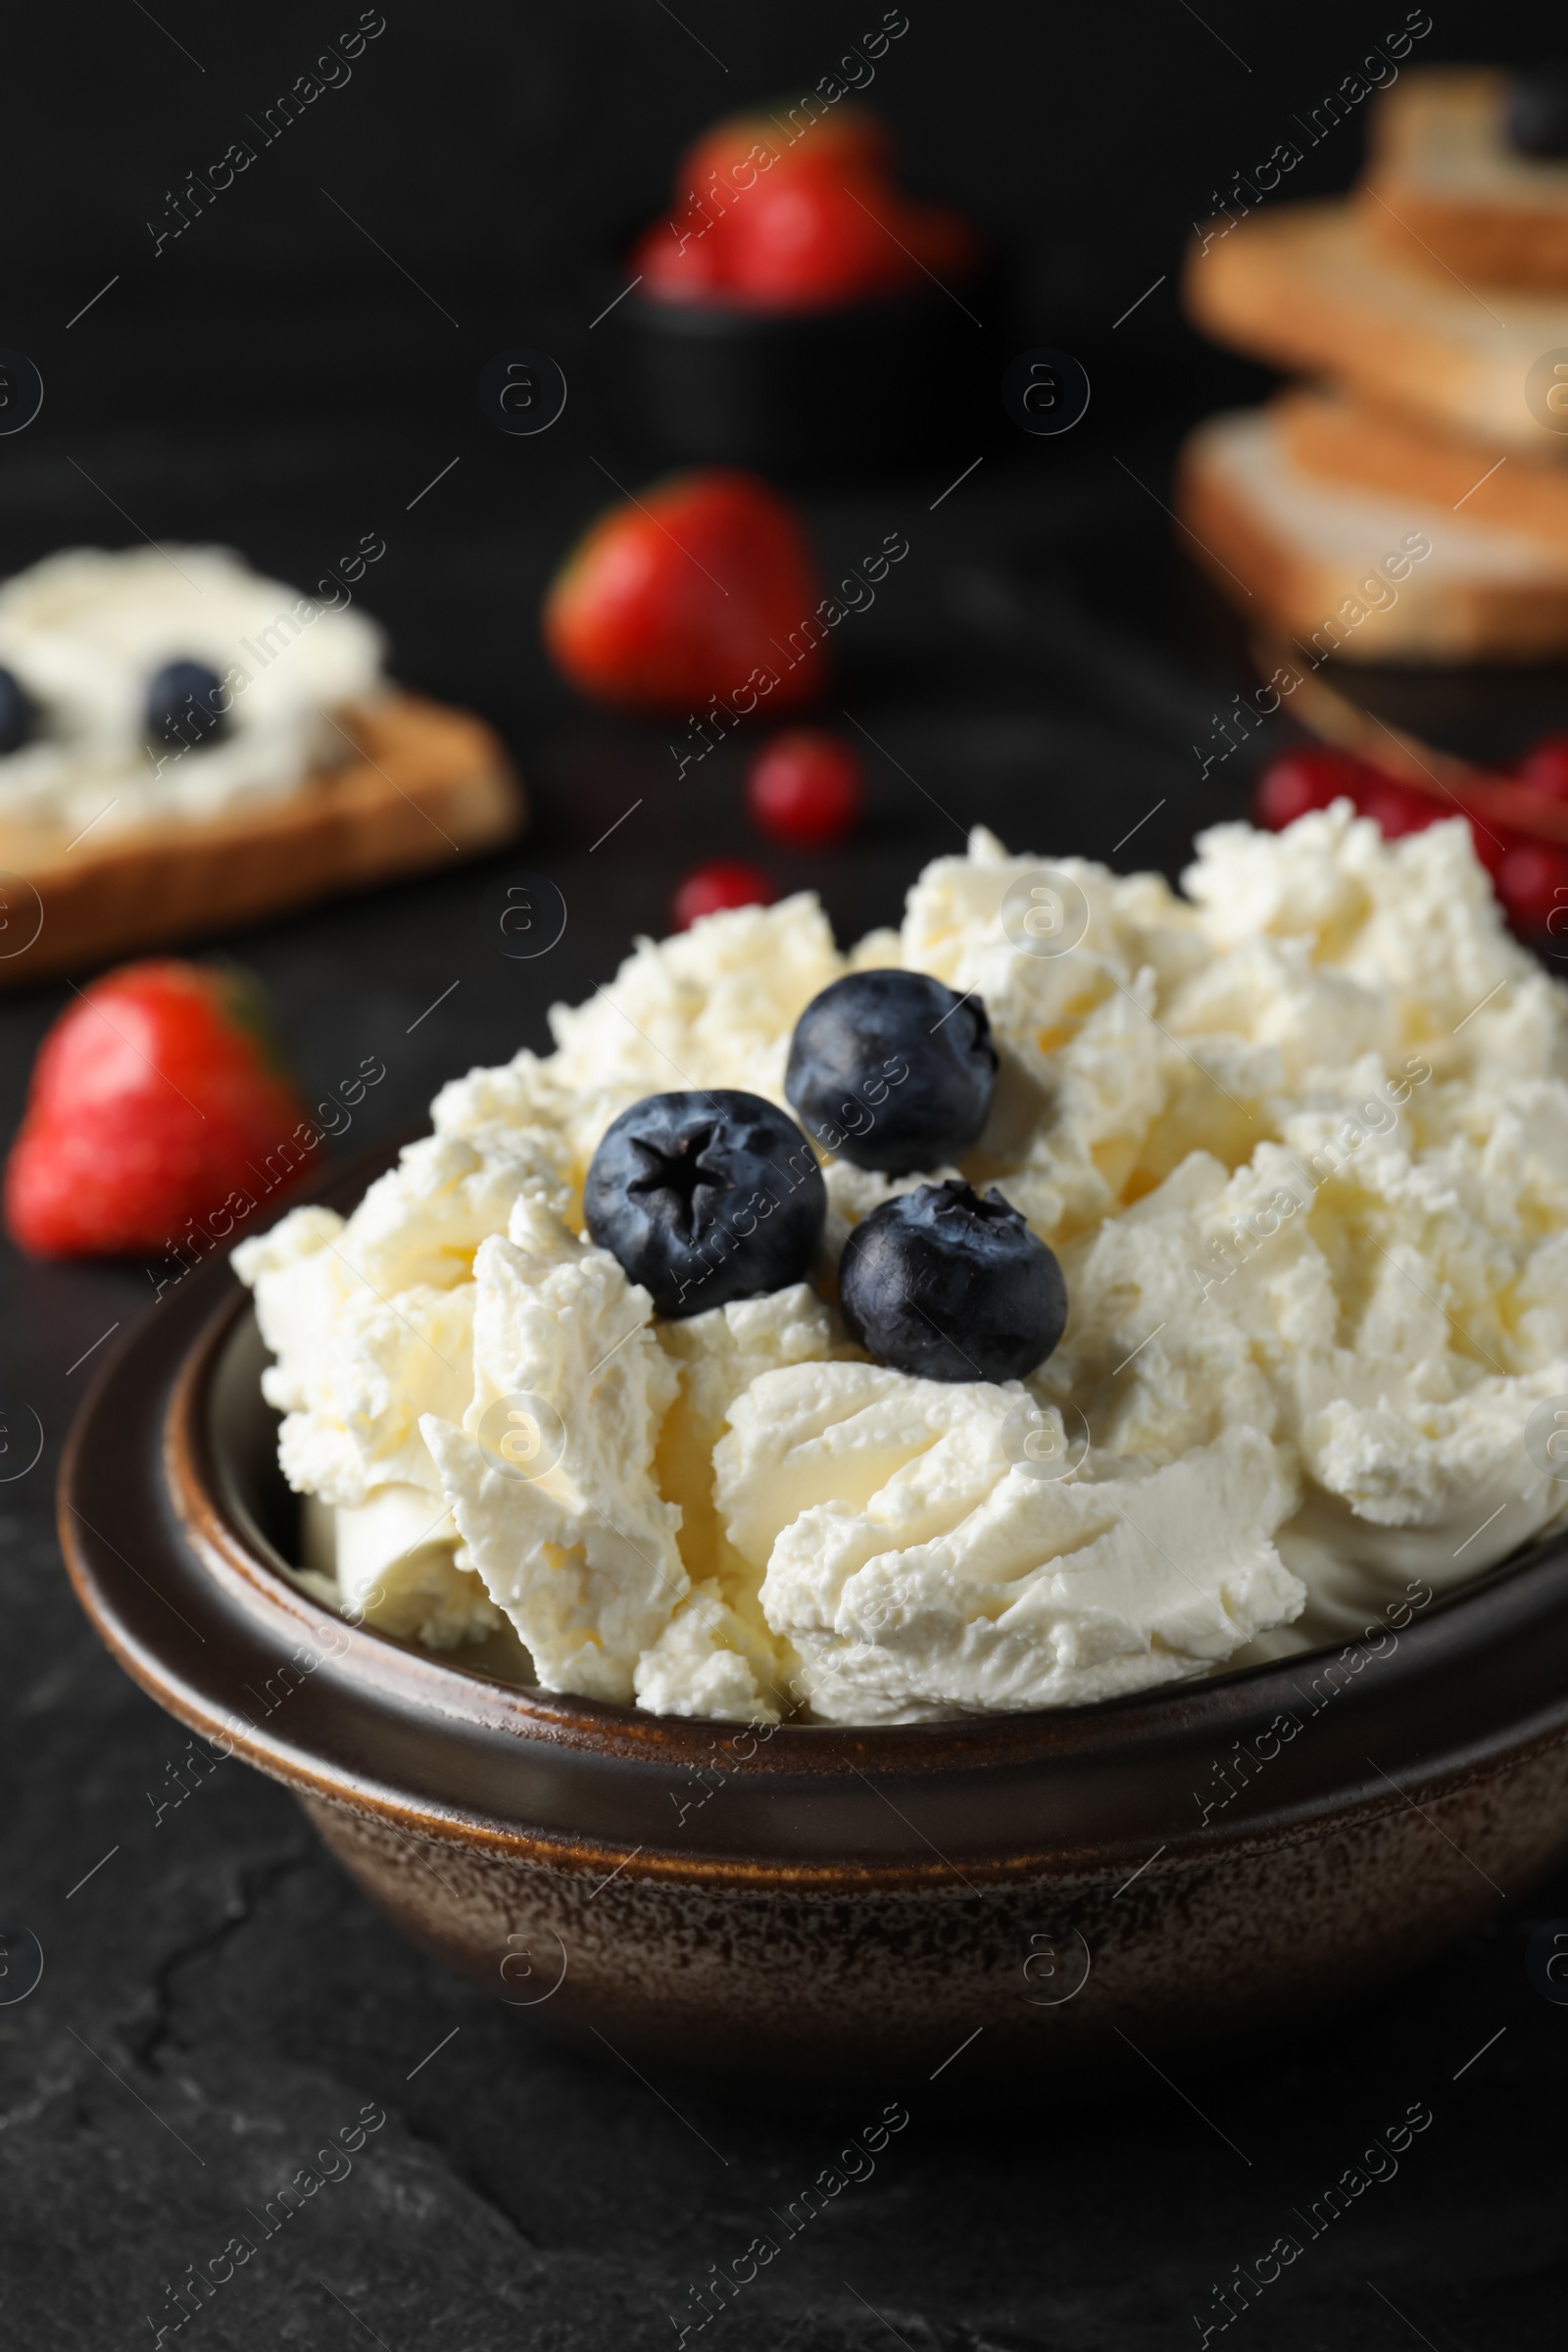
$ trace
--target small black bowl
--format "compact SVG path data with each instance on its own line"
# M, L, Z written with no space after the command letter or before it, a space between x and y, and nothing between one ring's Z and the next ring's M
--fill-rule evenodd
M681 461L835 469L900 464L990 440L999 413L998 382L1005 362L1004 288L1002 270L994 263L947 285L934 282L918 291L815 310L765 311L738 306L630 298L616 315L638 428L666 454Z

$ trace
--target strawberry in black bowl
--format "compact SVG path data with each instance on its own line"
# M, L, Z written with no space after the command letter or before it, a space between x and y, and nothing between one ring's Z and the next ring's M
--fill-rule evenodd
M994 404L985 393L988 353L1000 304L995 276L975 228L954 211L909 197L894 177L891 139L881 118L832 87L725 120L701 136L679 161L668 215L645 227L627 258L633 291L614 316L634 346L633 383L642 423L674 454L748 463L789 465L906 459L974 436Z

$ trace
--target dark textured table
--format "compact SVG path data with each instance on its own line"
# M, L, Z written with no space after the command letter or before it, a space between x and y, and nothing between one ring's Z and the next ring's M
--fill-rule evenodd
M0 2021L0 2338L35 2352L173 2341L176 2282L255 2244L183 2328L210 2347L667 2347L684 2340L755 2347L1155 2347L1221 2332L1215 2293L1289 2232L1304 2251L1235 2326L1255 2346L1524 2351L1561 2341L1567 2012L1531 1987L1523 1957L1533 1929L1568 1909L1568 1888L1508 1888L1494 1928L1369 2004L1267 2047L1167 2062L1066 2104L1043 2088L1021 2121L943 2111L926 2080L902 2086L909 2122L874 2158L839 2156L866 2116L822 2114L773 2092L735 2104L565 2053L405 1945L327 1859L287 1795L233 1762L195 1772L190 1741L104 1655L70 1596L51 1522L51 1477L74 1402L104 1350L155 1303L147 1269L33 1266L0 1256L4 1384L14 1432L42 1424L42 1458L0 1490L5 1599ZM188 439L175 473L154 435L40 439L0 480L11 562L72 537L129 538L71 457L147 531L228 538L292 576L374 527L389 545L373 593L409 683L485 709L509 733L538 804L531 837L508 854L221 943L262 974L311 1091L376 1055L388 1071L340 1146L353 1151L417 1116L443 1076L546 1042L545 1008L606 979L636 930L662 930L671 884L697 855L757 851L736 796L744 746L728 744L677 782L668 730L610 722L567 701L543 671L532 615L554 556L625 462L587 399L542 441L505 441L454 400L434 422ZM1173 572L1159 501L1168 450L1112 416L1058 444L984 444L985 464L944 497L959 466L806 496L812 532L829 568L902 529L911 553L869 611L838 631L835 705L860 732L872 775L872 822L856 846L821 861L763 852L781 886L818 884L842 936L895 917L912 872L983 819L1012 844L1180 868L1193 828L1245 806L1241 758L1200 779L1192 747L1236 684L1205 647L1203 608ZM561 944L535 964L503 960L482 916L488 886L517 867L553 877L569 908ZM0 1074L10 1125L63 988L0 1003ZM701 2288L766 2231L780 2254L712 2317ZM788 2239L773 2220L830 2166L841 2184L826 2210ZM1316 2236L1298 2216L1362 2160L1376 2174ZM265 2235L267 2206L302 2171L320 2185ZM1432 2119L1398 2155L1364 2155L1414 2108Z

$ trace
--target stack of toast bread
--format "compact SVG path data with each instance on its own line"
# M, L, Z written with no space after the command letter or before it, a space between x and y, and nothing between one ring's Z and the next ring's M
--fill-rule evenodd
M1544 662L1568 655L1568 135L1558 153L1521 148L1521 78L1484 70L1433 68L1410 74L1376 99L1368 167L1360 186L1343 201L1273 205L1200 230L1186 266L1188 315L1215 339L1310 379L1255 409L1215 416L1189 437L1179 461L1176 505L1194 553L1252 622L1297 641L1309 658L1402 663Z

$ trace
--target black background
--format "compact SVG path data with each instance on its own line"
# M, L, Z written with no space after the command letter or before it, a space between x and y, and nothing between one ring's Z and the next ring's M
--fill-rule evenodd
M1200 784L1191 743L1241 678L1221 627L1170 548L1165 468L1184 420L1265 380L1184 332L1173 283L1188 224L1404 19L1403 8L924 6L881 62L871 96L893 121L911 183L977 212L1014 258L1015 338L1076 351L1096 387L1089 418L1061 440L1026 441L996 412L939 422L985 462L945 498L958 466L796 485L828 571L902 529L912 551L872 611L839 632L833 699L867 732L873 821L849 850L813 862L758 844L737 805L738 744L676 785L666 730L607 721L552 681L535 631L544 581L611 486L654 471L611 315L625 232L659 210L678 147L717 113L816 79L881 8L617 5L387 7L385 31L182 235L152 251L170 192L217 158L360 12L122 5L13 21L0 98L1 339L43 370L43 414L0 448L0 570L72 543L217 540L304 584L370 530L388 549L365 587L408 684L482 710L504 731L536 799L534 830L515 852L222 943L263 974L307 1082L326 1088L369 1054L388 1065L345 1148L415 1119L443 1076L545 1041L544 1008L604 979L635 930L662 931L672 882L718 848L762 857L781 886L818 885L843 935L894 917L911 872L982 817L1017 846L1106 855L1179 869L1194 827L1246 805L1239 760ZM42 1461L4 1489L4 1918L42 1940L43 1982L0 2010L0 2328L32 2348L150 2343L166 2281L208 2255L368 2099L386 2105L387 2128L189 2329L211 2346L654 2347L675 2340L667 2314L835 2153L834 2128L775 2093L729 2106L558 2053L401 1943L324 1858L284 1793L231 1764L155 1827L151 1801L187 1740L118 1674L74 1609L49 1520L49 1480L92 1354L151 1305L145 1270L34 1267L0 1257L5 1396L40 1417ZM1563 1884L1540 1897L1515 1887L1485 1934L1359 2011L1257 2050L1193 2059L1004 2126L939 2115L911 2083L909 2131L709 2336L756 2346L1141 2347L1195 2341L1208 2292L1415 2099L1436 2119L1400 2164L1240 2325L1254 2344L1520 2352L1560 2339L1563 2043L1568 2022L1525 1978L1528 1934L1568 1904ZM522 343L554 351L572 388L562 423L538 439L504 438L479 414L475 379L494 352ZM481 918L486 888L517 866L553 876L570 910L562 944L537 966L502 960ZM1439 7L1422 59L1530 49L1539 16ZM0 1084L14 1124L34 1047L67 989L11 997L0 1011ZM1348 185L1362 134L1351 121L1305 158L1290 195ZM1009 635L983 598L1020 575L1053 599L1037 634ZM1517 736L1519 698L1492 695L1484 724Z

